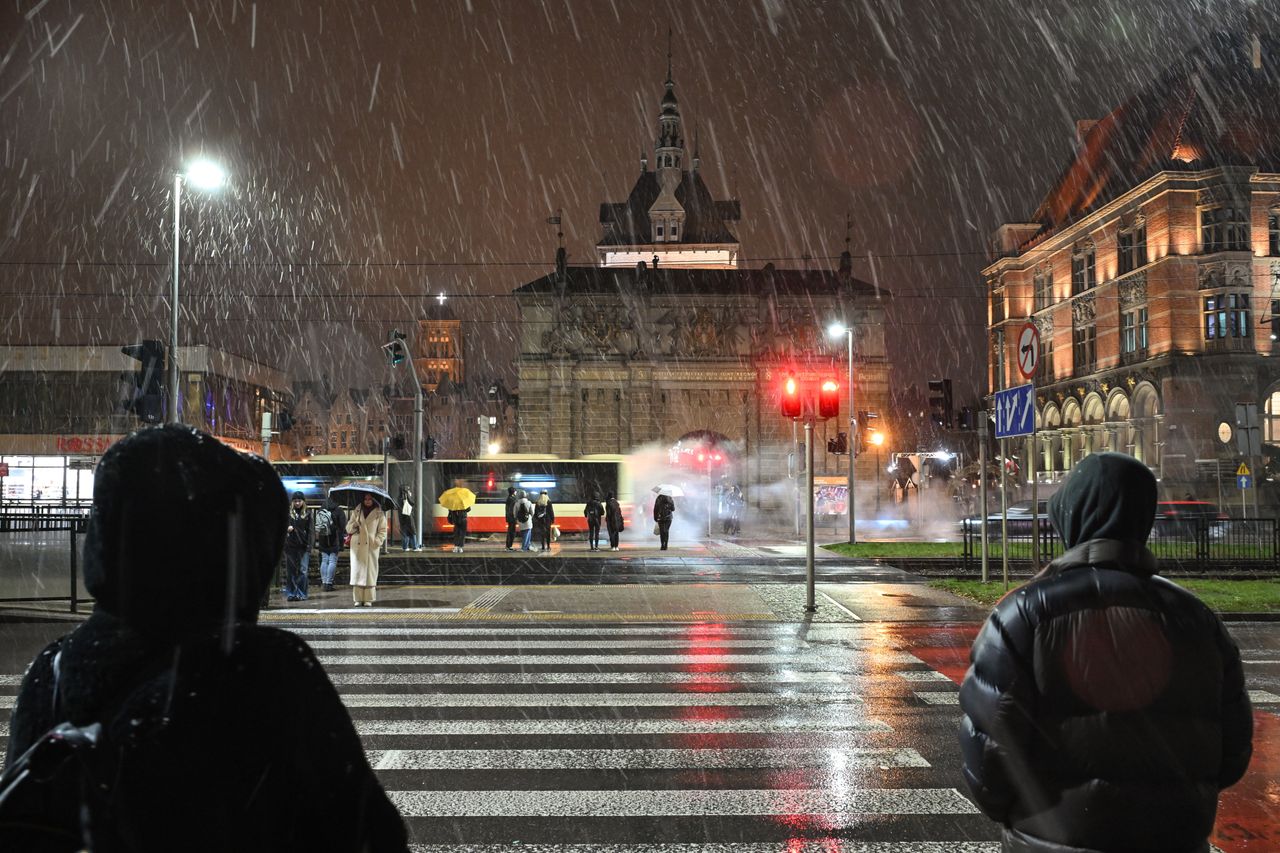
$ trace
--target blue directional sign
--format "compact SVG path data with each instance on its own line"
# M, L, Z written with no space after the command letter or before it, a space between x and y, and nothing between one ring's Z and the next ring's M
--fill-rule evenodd
M995 392L995 435L996 439L1031 435L1035 432L1034 384L1029 384Z
M1243 490L1252 488L1252 476L1248 475L1239 475L1237 477L1238 489Z

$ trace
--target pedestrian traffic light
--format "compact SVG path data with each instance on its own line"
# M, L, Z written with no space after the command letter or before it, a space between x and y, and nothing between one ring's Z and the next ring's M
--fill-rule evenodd
M431 437L427 437L425 440L424 454L423 458L428 460L436 457L438 450L438 445L437 440Z
M393 450L404 452L406 445L405 437L401 434L397 434L392 437L391 445Z
M828 452L834 454L840 455L847 454L849 446L848 438L848 434L844 432L839 432L835 437L828 440Z
M784 382L782 391L781 404L781 410L784 417L797 418L801 417L803 408L799 382L794 376L789 376Z
M818 399L818 417L823 418L831 418L838 417L840 405L840 384L834 380L824 380L821 384Z
M388 344L384 348L387 350L389 363L393 366L399 366L406 358L407 348L404 344L406 337L404 333L398 330L393 330L390 335Z
M976 429L977 425L976 414L973 408L967 406L960 409L958 420L958 429L965 431L971 431Z
M931 419L936 426L943 429L950 429L953 423L952 412L952 392L950 379L937 379L928 381L929 393L929 403L931 411Z
M163 421L164 403L165 347L159 341L148 339L138 344L121 347L122 353L138 360L139 364L134 375L134 385L130 399L126 401L127 408L138 416L144 422L154 424Z

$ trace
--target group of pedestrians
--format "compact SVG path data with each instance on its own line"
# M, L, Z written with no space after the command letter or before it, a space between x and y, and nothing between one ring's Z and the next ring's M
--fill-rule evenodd
M508 488L505 504L506 539L505 551L550 551L557 534L555 506L547 492L540 492L536 500L531 500L527 492L513 486ZM584 512L588 530L587 539L589 551L600 551L600 535L602 522L607 531L611 551L618 551L621 532L625 528L621 507L613 492L608 492L603 503L595 493L585 500ZM521 546L516 547L517 538Z
M343 549L346 533L347 519L343 509L331 496L314 514L308 511L303 493L295 491L291 497L284 551L284 564L283 593L288 601L306 600L309 596L309 565L312 551L317 550L320 556L320 577L323 591L334 591L338 553Z

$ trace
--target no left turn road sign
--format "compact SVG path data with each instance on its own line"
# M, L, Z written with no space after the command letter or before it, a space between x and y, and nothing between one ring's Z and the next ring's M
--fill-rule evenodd
M1029 380L1034 378L1038 367L1040 335L1038 330L1034 323L1029 322L1023 326L1019 336L1016 357L1019 371L1023 378Z

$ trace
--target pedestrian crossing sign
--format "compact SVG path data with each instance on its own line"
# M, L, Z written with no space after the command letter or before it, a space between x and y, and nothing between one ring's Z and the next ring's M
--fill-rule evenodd
M1239 466L1236 473L1238 477L1248 476L1251 474L1250 470L1246 464L1242 462Z

